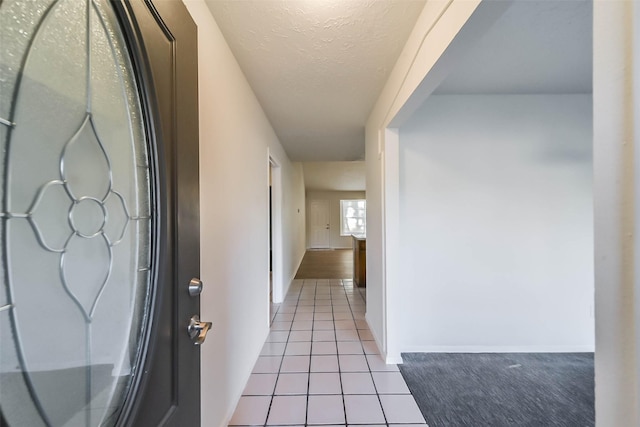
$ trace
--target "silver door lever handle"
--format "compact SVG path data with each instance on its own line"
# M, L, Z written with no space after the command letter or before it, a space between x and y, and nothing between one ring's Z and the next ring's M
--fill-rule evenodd
M205 340L208 332L212 326L212 322L202 322L197 314L191 317L187 330L187 331L191 339L195 345L201 345Z

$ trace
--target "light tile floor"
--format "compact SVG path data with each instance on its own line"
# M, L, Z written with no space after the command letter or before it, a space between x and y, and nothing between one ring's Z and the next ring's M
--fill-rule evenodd
M396 365L386 365L378 353L365 319L365 301L360 288L354 288L352 280L294 280L285 300L279 307L274 317L270 333L229 425L236 426L352 426L425 426L425 421Z

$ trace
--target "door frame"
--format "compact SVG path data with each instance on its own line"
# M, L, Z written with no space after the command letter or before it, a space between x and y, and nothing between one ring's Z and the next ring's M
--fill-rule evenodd
M161 266L168 268L169 259L166 248L169 236L167 216L170 200L167 194L167 165L164 153L164 143L159 121L158 100L155 92L147 54L131 4L116 0L112 5L124 34L138 86L138 91L141 102L142 118L144 122L149 151L150 171L150 186L158 191L152 193L152 202L156 217L152 229L157 237L153 243L151 259L152 269L150 276L149 315L150 319L145 321L149 328L143 328L141 335L141 347L135 359L134 366L141 366L145 372L153 362L155 337L158 333L156 328L161 312L157 303L163 298L162 294L168 285L168 274ZM139 412L140 403L139 395L145 392L148 383L142 375L134 375L116 425L124 426Z
M419 43L415 43L407 56L413 62L401 64L406 75L401 84L388 88L392 100L370 114L366 131L366 145L375 149L367 152L367 179L367 189L379 197L377 204L368 204L367 208L377 206L377 215L368 213L366 217L378 219L373 221L367 221L367 276L369 285L379 283L379 292L367 292L367 321L373 323L374 340L387 364L402 363L399 325L398 320L403 308L398 302L399 288L393 285L398 283L400 278L398 248L400 244L399 203L400 161L399 156L400 128L433 92L446 76L451 65L466 53L469 46L487 31L503 12L510 6L511 2L468 2L460 0L452 0L445 4L423 11L421 17L427 17L428 12L435 13L427 18L433 21L430 26L415 27L421 30L428 28L423 34L415 33L415 38L410 37L407 46L421 36ZM460 31L448 32L446 37L440 37L438 32L443 26L447 28L457 27ZM434 44L443 47L441 51L433 49ZM375 263L369 258L377 258Z
M273 303L280 303L284 300L283 271L283 232L282 209L282 169L280 163L272 154L268 148L267 153L267 191L269 187L269 174L271 171L271 215L269 219L271 228L272 238L272 269L273 291ZM267 291L269 285L268 268L267 270ZM267 204L269 202L267 194Z
M308 245L308 249L331 249L333 248L331 236L331 215L332 201L328 199L312 199L308 201L308 208L309 212L308 216L309 220L309 226L308 230L310 235ZM320 244L314 241L313 224L312 217L313 219L313 205L317 202L325 202L327 209L327 224L328 228L326 233L327 237L326 245Z
M151 185L155 187L153 206L157 219L152 229L157 237L153 247L151 277L152 286L148 316L135 366L140 367L134 376L123 407L117 421L117 426L145 426L154 423L146 416L150 412L162 411L163 418L157 421L161 425L200 425L200 347L195 348L187 333L190 315L200 315L200 296L189 296L188 289L191 277L200 277L198 96L197 61L197 29L186 7L181 1L173 2L146 0L112 0L117 19L123 31L136 76L152 163ZM167 71L172 80L169 87L159 85L167 83L167 78L158 66L158 55L153 52L161 47L151 44L153 31L163 35L172 48L172 69ZM160 391L164 400L168 407L159 406L156 395ZM195 75L195 79L182 77ZM158 390L165 385L168 390ZM165 368L172 370L167 375Z

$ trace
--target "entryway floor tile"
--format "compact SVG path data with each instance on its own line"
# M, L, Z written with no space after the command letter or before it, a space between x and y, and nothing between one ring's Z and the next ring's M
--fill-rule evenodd
M373 379L378 393L381 394L411 394L400 372L372 372Z
M381 423L385 423L385 419L377 395L345 395L344 398L347 421L348 424L362 424L367 423L372 424Z
M306 420L306 412L307 396L275 396L274 395L266 425L293 424L304 424Z
M425 421L412 395L379 395L388 422L397 424L406 423L424 423Z
M251 395L255 396L260 395L264 395L269 396L273 395L276 382L279 374L252 374L251 375L245 388L243 394L248 396Z
M425 427L425 421L396 365L387 365L381 356L366 322L364 294L349 280L320 280L307 279L294 281L287 297L276 313L270 332L229 425L237 426L302 427L306 426L339 427Z
M272 398L271 396L242 396L238 404L234 414L229 424L230 426L239 425L261 425L265 422Z
M309 379L309 394L342 394L341 383L340 373L334 372L332 373L311 373Z
M345 414L342 396L340 395L310 395L308 402L308 413L307 424L311 425L335 423L345 423Z
M279 375L275 389L275 395L306 395L308 386L309 376L307 373L283 373Z
M376 394L376 390L370 372L343 372L341 375L344 394L357 394L361 395L368 394Z

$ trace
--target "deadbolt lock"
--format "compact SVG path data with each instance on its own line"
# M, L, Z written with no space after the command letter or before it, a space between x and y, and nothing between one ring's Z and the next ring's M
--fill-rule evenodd
M199 296L201 294L203 287L203 283L200 279L196 278L192 278L189 283L188 288L189 295L193 297Z

